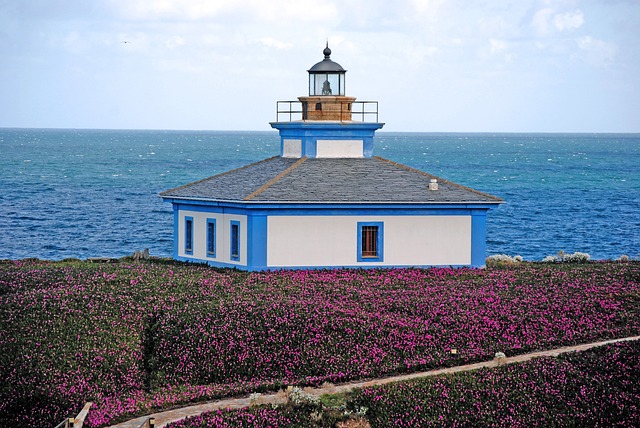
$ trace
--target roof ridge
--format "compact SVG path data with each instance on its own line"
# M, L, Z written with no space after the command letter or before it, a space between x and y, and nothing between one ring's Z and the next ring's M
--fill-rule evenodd
M490 198L496 201L504 202L504 200L500 198L490 194L483 192L477 190L442 178L426 172L420 170L394 161L384 158L377 156L373 156L375 159L386 162L393 165L404 169L409 171L418 173L427 177L433 178L437 180L442 183L447 184L469 191L482 196Z
M215 177L219 177L240 171L247 168L269 161L275 158L280 157L276 155L244 166L217 174L192 182L158 193L160 197L171 192L195 185L196 184L209 180Z
M305 161L309 158L305 156L298 160L293 164L281 172L273 178L256 190L247 196L242 200L249 201L253 199L270 187L279 181L284 177L290 173Z

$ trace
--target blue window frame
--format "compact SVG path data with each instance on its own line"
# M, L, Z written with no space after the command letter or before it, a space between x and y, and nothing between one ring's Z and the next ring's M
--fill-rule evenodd
M384 227L383 222L357 222L358 233L357 237L358 241L357 258L358 262L382 262L384 253Z
M207 248L206 246L207 253L207 257L216 257L216 219L207 219L207 227L206 231L207 239Z
M189 217L185 217L185 225L184 232L185 230L184 241L184 250L186 254L192 255L193 253L194 230L193 227L193 217L187 216Z
M240 221L231 221L230 226L231 224L230 231L230 259L235 261L239 261L240 257Z

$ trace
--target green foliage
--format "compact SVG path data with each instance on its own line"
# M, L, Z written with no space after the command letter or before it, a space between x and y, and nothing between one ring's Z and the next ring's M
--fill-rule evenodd
M320 401L323 406L327 408L339 409L346 408L346 398L344 394L324 394L320 396Z

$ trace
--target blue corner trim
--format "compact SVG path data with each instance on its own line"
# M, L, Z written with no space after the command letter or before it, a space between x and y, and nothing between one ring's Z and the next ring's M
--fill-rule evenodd
M173 258L176 259L179 255L179 209L177 204L173 204L173 212L174 216L173 223L173 227L174 231L173 236Z
M471 267L484 267L486 264L486 210L476 210L472 212L471 219Z
M247 266L250 266L254 270L263 270L267 268L267 215L252 215L247 217Z

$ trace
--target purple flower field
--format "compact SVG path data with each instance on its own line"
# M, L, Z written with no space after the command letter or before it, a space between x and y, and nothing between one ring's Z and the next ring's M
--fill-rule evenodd
M640 427L640 341L618 343L581 352L565 354L558 357L542 357L523 363L395 384L356 390L348 401L351 408L367 408L367 417L372 427L453 427L457 426L510 427Z
M0 426L11 425L16 421L54 425L78 411L87 400L96 402L84 425L92 427L104 426L155 409L231 395L276 390L285 385L314 385L417 371L490 359L499 350L509 355L608 338L636 335L640 330L640 263L526 264L483 270L457 269L343 270L248 273L170 262L123 262L111 263L17 261L0 263Z
M273 409L263 407L259 409L223 410L211 412L169 424L170 428L209 428L213 427L220 428L250 428L267 427L271 428L288 427L313 427L322 425L316 424L311 420L308 409L293 409L281 408Z
M169 424L167 428L280 427L336 427L335 421L348 419L347 412L351 415L362 414L372 428L419 427L576 427L636 427L640 425L640 341L618 343L575 353L563 354L557 358L544 357L525 362L494 368L438 376L355 390L344 398L341 412L336 412L335 407L312 403L302 406L280 406L274 409L265 406L244 409L211 412Z

